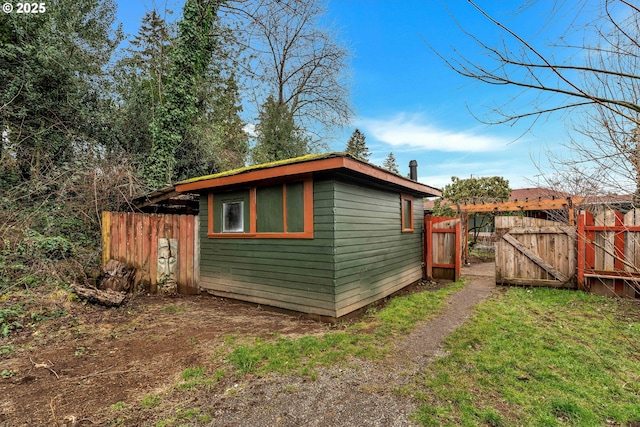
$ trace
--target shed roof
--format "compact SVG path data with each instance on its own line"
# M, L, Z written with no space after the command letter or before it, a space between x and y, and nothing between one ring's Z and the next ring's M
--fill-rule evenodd
M315 154L240 168L215 174L188 179L177 183L174 188L179 192L190 192L214 188L245 184L258 181L317 172L334 171L345 171L378 183L400 188L406 191L424 196L441 196L441 190L409 179L358 159L346 153L327 153L325 154Z

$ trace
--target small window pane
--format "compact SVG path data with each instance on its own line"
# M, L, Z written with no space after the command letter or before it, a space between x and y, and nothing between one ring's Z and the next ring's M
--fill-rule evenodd
M413 220L412 203L411 199L402 198L402 229L405 230L413 230Z
M303 182L296 182L286 184L286 196L287 218L287 232L304 232L304 189Z
M257 188L256 195L257 232L267 232L280 233L284 232L283 211L283 184Z
M223 203L223 232L244 232L244 220L243 208L244 202L240 201L236 202L227 202Z

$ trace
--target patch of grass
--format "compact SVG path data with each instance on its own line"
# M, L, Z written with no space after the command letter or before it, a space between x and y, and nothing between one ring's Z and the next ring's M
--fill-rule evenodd
M184 311L185 309L184 307L180 307L175 305L169 305L165 307L161 310L165 313L178 313Z
M217 370L213 376L214 377L209 377L205 376L205 370L201 367L196 367L192 368L188 368L183 371L181 375L183 382L175 386L180 389L189 389L201 386L208 387L216 383L225 376L225 370Z
M201 423L206 423L212 421L212 416L209 414L201 414L197 416L197 421Z
M547 426L576 425L583 426L624 425L640 421L640 359L637 352L640 342L640 316L627 316L629 303L595 296L590 294L563 290L511 288L506 292L480 305L473 321L455 331L447 340L449 354L428 367L416 393L422 405L413 417L424 426L447 425L543 425Z
M494 260L495 258L495 253L494 251L484 247L483 247L474 246L469 249L469 255L472 256L476 257L481 260L486 261Z
M182 373L182 378L184 381L188 381L194 379L201 378L204 374L204 369L201 367L192 367L194 368L189 368L185 369Z
M431 317L439 311L452 293L461 289L464 285L464 281L459 281L451 284L446 287L435 292L425 291L391 299L385 308L374 314L375 323L377 327L375 334L379 337L387 337L401 334L405 334L415 326L417 322L423 321Z
M399 334L404 334L413 328L417 322L425 320L437 314L452 293L463 287L463 282L458 282L434 292L428 291L393 298L384 308L369 315L366 328L360 323L351 326L342 331L328 333L321 337L309 336L294 339L280 338L269 341L258 339L251 343L237 346L227 357L227 362L232 363L241 374L253 373L264 374L270 372L287 373L294 372L301 375L314 376L314 368L342 362L353 356L365 358L380 358L388 352L391 338ZM362 330L374 329L373 333L362 333Z
M141 407L144 409L148 409L152 408L156 406L160 403L161 399L161 397L157 395L146 395L141 401Z
M111 410L116 411L120 411L125 409L126 407L126 403L121 401L111 405L110 408Z

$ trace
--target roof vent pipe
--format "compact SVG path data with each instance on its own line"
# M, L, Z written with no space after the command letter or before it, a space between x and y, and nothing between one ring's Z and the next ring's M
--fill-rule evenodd
M409 164L409 178L414 181L417 181L417 168L418 164L416 160L411 160Z

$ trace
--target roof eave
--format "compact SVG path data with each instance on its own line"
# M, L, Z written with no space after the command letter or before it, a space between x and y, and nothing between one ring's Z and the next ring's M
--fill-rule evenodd
M237 174L190 182L176 184L175 188L178 192L201 191L207 189L230 186L276 178L299 175L316 172L344 169L356 172L365 176L399 186L425 196L441 196L440 190L400 176L352 158L347 156L335 156L321 159L317 159L268 168L251 170Z

